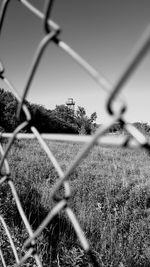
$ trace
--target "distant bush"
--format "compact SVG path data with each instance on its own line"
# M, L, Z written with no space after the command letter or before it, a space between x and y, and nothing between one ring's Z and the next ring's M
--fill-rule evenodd
M116 122L114 125L109 128L108 132L111 133L122 133L123 131L122 124L121 126L120 122Z
M123 126L120 122L116 122L113 126L110 127L108 131L109 133L128 134L126 128L125 130ZM144 134L150 134L150 125L148 125L148 123L139 122L135 122L130 124L133 125L135 127Z
M143 133L145 134L149 134L150 132L150 125L148 125L148 123L139 122L136 122L132 124Z

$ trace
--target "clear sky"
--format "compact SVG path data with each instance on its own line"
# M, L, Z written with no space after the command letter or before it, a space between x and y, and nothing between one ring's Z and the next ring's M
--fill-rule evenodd
M134 46L146 27L150 22L150 0L55 0L51 18L58 23L62 29L60 37L63 41L67 43L80 54L100 72L104 74L112 83L114 83L125 64ZM50 109L54 109L56 104L64 104L69 97L73 97L77 105L84 106L89 115L96 110L98 117L97 123L105 123L107 116L105 106L107 95L72 59L52 43L47 47L29 92L27 99L32 102L41 104ZM20 94L23 92L29 69L35 51L40 41L44 35L42 21L32 14L17 0L13 0L10 4L6 17L0 41L0 57L5 67L7 75L15 86ZM150 67L150 59L149 54L142 64L124 88L123 92L123 96L128 104L128 109L126 117L129 121L141 121L150 123L150 87L150 77L149 73ZM31 0L31 2L42 11L43 7L45 1L39 0ZM6 88L6 86L1 82L0 86Z

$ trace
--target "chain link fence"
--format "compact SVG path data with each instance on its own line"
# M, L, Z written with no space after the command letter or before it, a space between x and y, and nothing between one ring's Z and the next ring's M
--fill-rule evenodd
M36 240L43 230L60 211L66 212L83 249L89 256L94 266L100 266L90 247L89 243L73 211L69 206L68 201L71 196L69 181L69 177L81 161L95 144L102 145L110 145L124 147L140 147L150 152L150 146L146 137L136 128L123 118L127 108L126 103L120 98L120 93L124 85L136 69L148 52L150 47L150 24L146 29L141 38L134 48L132 54L118 79L114 85L110 84L106 78L100 74L69 46L64 41L60 40L59 35L61 29L55 22L50 19L50 15L54 1L52 0L45 1L44 12L42 13L26 0L18 0L21 4L41 20L42 18L45 31L45 35L38 46L33 59L29 73L29 76L26 82L24 91L22 96L20 97L18 93L8 78L6 77L4 67L1 61L0 66L0 77L10 89L18 100L17 118L19 118L22 111L25 116L25 120L11 133L1 133L1 137L9 138L5 150L0 143L0 150L1 158L0 165L1 175L0 184L5 183L9 185L17 207L23 222L30 237L24 242L24 247L26 251L25 255L21 258L19 258L17 250L15 246L8 227L5 222L4 218L0 216L1 225L2 225L8 238L15 260L15 266L21 266L31 255L35 259L37 266L42 267L36 246ZM84 136L56 134L40 134L31 121L31 115L25 103L25 100L30 89L31 84L46 48L52 41L58 48L62 50L76 61L99 86L107 92L108 96L106 104L107 110L110 116L109 122L97 129L97 130L93 136ZM52 163L58 174L59 178L54 185L51 192L51 199L55 200L56 204L36 230L37 231L33 231L23 209L13 182L11 179L11 169L10 169L7 157L14 140L17 139L31 139L36 138ZM76 157L73 162L65 172L61 168L55 157L45 141L46 139L51 140L59 140L67 142L71 141L85 143L82 150ZM116 122L121 122L122 126L129 134L128 136L117 137L105 136L108 131ZM3 0L1 5L0 18L0 34L2 31L3 26L10 0ZM1 261L4 267L6 266L6 263L2 248L0 248L0 255ZM20 131L24 129L29 124L32 133L21 133ZM64 188L64 197L60 199L58 192L62 185ZM120 104L120 108L117 110L114 109L114 105L116 101Z

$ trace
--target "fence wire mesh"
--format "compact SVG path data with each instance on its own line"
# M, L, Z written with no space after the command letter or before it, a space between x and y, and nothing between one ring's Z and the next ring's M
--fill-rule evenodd
M61 29L55 22L50 19L50 15L54 2L51 0L45 1L44 13L42 13L26 0L18 0L21 4L36 16L43 20L45 35L39 44L33 58L28 78L26 82L24 91L21 97L15 88L6 76L4 67L1 61L0 66L0 77L8 86L18 100L17 118L20 118L21 111L25 114L25 120L11 133L1 133L1 137L9 138L6 149L0 143L0 152L1 156L0 169L1 176L0 183L8 183L15 201L16 205L29 236L24 243L24 247L26 251L25 255L20 258L17 251L9 230L3 217L0 216L1 226L2 224L13 252L16 267L22 265L30 256L35 259L37 266L43 267L39 257L36 245L37 238L54 217L61 211L66 213L71 223L84 251L89 255L94 266L100 266L88 242L77 218L73 211L69 206L68 200L71 196L69 181L69 177L82 160L88 153L95 144L102 145L110 145L124 147L141 147L150 153L150 146L146 137L137 129L125 120L124 115L127 108L126 103L120 98L120 93L124 85L129 79L147 53L150 47L150 24L146 29L141 38L135 46L127 63L114 86L107 80L104 76L100 74L84 59L68 45L64 41L60 40L59 35ZM94 80L99 86L107 92L108 96L106 104L107 110L110 115L110 121L98 129L93 136L62 135L64 134L40 134L36 128L32 124L31 115L25 103L26 98L30 89L31 84L46 48L52 41L58 48L62 50L76 61ZM55 199L56 204L35 231L33 231L24 211L13 182L11 179L11 168L9 167L8 154L13 143L16 138L21 139L31 139L36 138L52 163L58 174L59 178L54 185L51 191L51 199ZM76 157L73 162L64 173L55 157L45 141L46 139L51 140L58 140L68 142L72 141L85 143L84 147ZM105 136L108 130L118 121L122 122L122 127L128 132L130 137L125 136L116 138L116 137ZM2 33L3 24L5 19L10 0L3 0L1 5L0 18L0 33ZM58 191L63 184L64 190L64 198L58 198ZM3 266L7 266L5 260L2 248L0 248L0 256ZM32 134L19 132L29 124ZM119 110L114 110L113 105L117 100L120 104Z

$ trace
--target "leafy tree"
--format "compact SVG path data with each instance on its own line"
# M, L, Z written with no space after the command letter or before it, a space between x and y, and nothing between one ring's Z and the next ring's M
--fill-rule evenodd
M90 118L91 122L95 122L97 118L97 113L95 112L91 114Z
M18 122L16 118L17 101L16 99L11 92L7 91L3 90L5 89L0 89L0 126L4 128L6 130L4 131L11 132L16 127Z
M77 117L82 118L84 118L86 116L86 112L84 107L78 106L78 108L76 112Z
M92 113L90 117L87 116L86 111L84 107L78 106L77 110L75 111L69 108L65 105L57 105L55 109L52 112L54 115L60 118L69 123L73 126L77 128L79 134L90 134L94 131L96 127L96 123L94 123L96 120L97 116L96 112Z
M76 127L72 125L68 122L54 115L51 110L46 110L43 106L35 104L32 104L27 101L25 102L31 114L32 118L30 125L29 125L22 131L30 132L30 128L32 124L33 125L38 129L38 131L46 133L78 133ZM21 112L20 120L17 119L16 114L17 109L18 105L18 102L14 95L10 92L3 89L0 89L0 127L5 130L4 131L8 132L12 132L16 128L19 123L23 122L25 118L24 112Z
M63 105L56 105L56 107L52 112L52 114L56 116L61 119L62 119L66 122L71 124L75 124L75 120L74 111L71 109L67 107L69 106Z
M50 133L58 133L91 134L96 126L95 120L96 121L97 116L96 112L92 113L90 117L87 116L85 108L79 106L76 111L69 108L65 105L57 105L54 110L49 110L40 105L30 103L26 100L25 102L31 114L32 119L29 125L21 131L30 132L30 128L32 124L37 128L39 132ZM24 121L25 117L23 110L21 114L19 121L16 116L17 106L18 108L18 102L14 95L10 92L0 88L0 126L4 131L8 132L12 132L20 123Z
M94 123L96 120L97 116L96 112L92 113L90 117L87 116L86 111L84 107L78 106L77 110L76 111L76 116L78 128L79 133L82 134L90 134L94 131L96 127L96 123Z
M50 110L45 109L43 106L35 104L30 104L30 108L29 108L31 113L32 119L31 123L41 132L50 133L78 133L76 128L67 121L64 120L60 117L62 116L57 116L57 112L53 112Z

